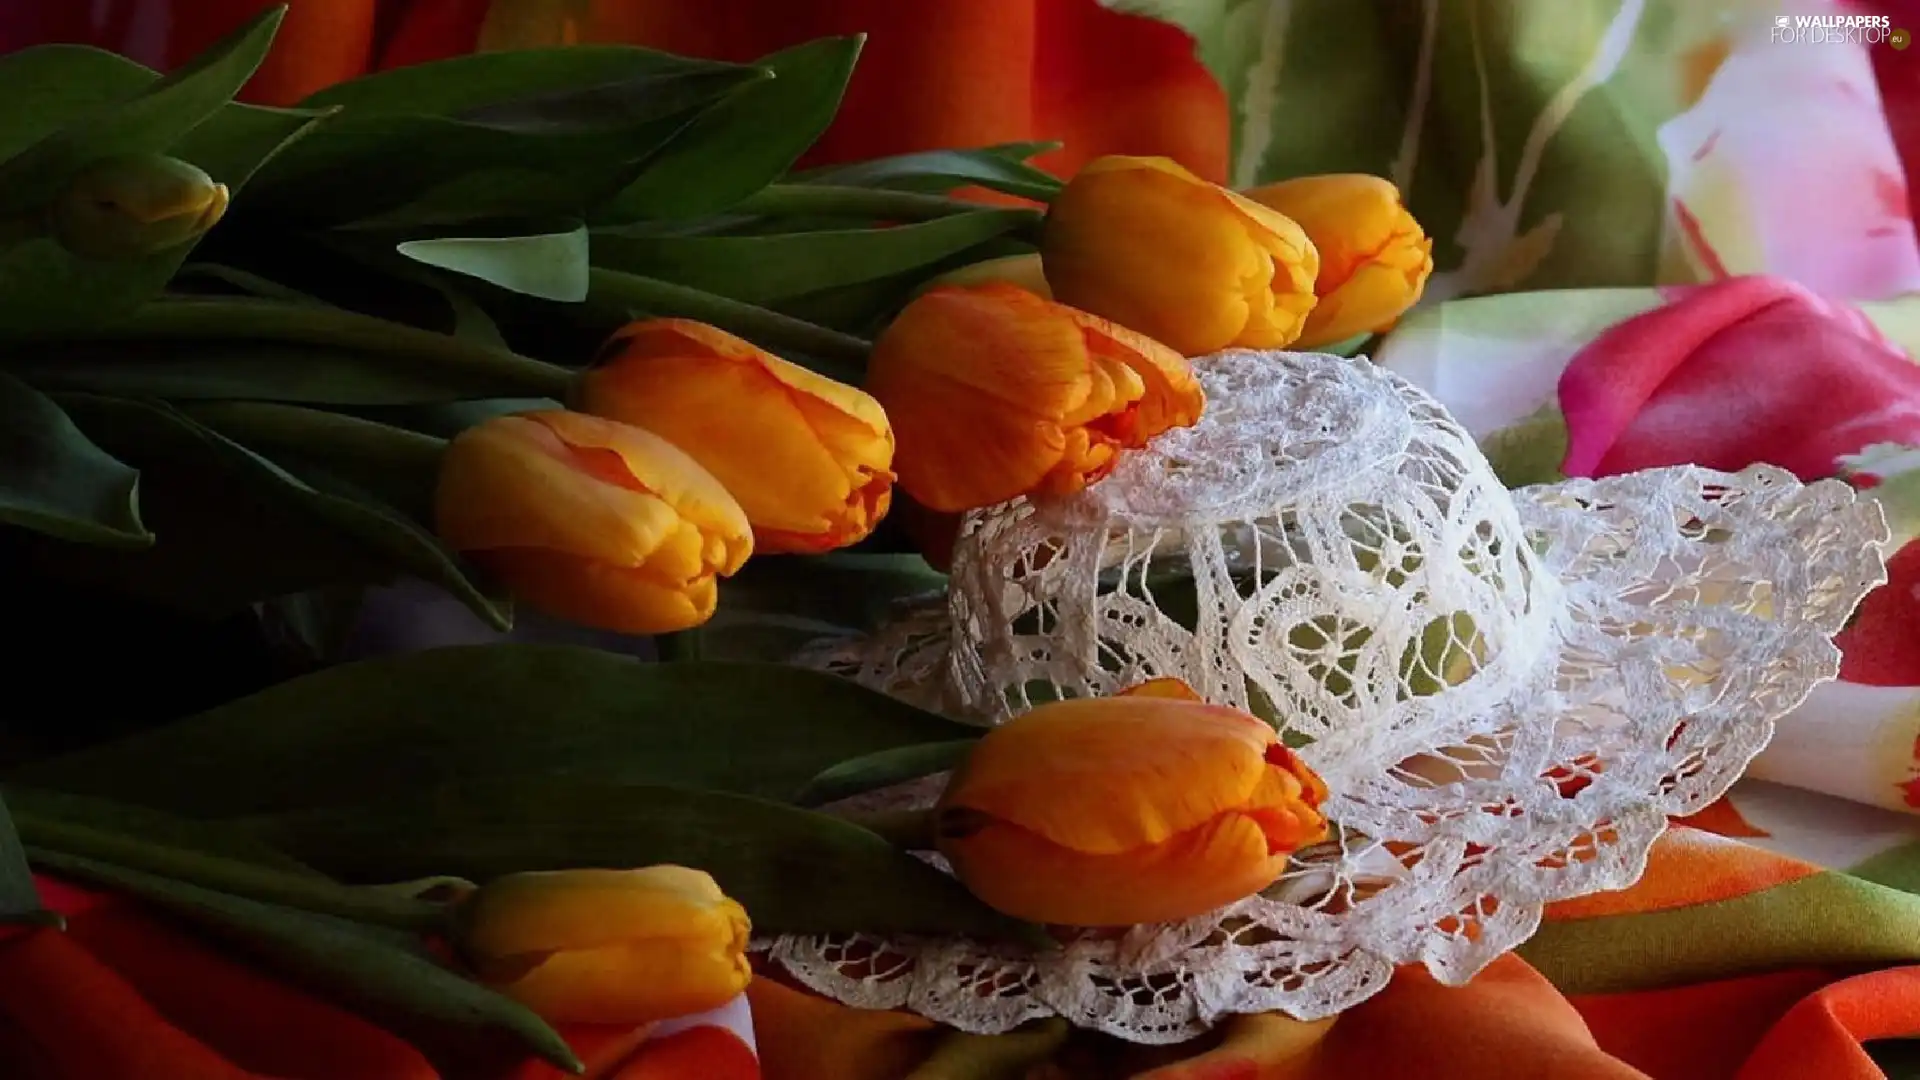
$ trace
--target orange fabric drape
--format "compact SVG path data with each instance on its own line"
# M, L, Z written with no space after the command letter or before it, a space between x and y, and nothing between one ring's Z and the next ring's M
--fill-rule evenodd
M802 164L826 164L915 151L1022 141L1062 141L1066 146L1038 163L1066 175L1094 156L1111 153L1166 155L1215 182L1226 179L1229 127L1224 94L1195 57L1192 39L1176 28L1153 20L1109 11L1094 0L614 0L599 0L576 30L579 40L638 44L711 59L746 61L817 37L865 33L868 39L839 116ZM489 0L411 0L381 56L383 67L460 54L475 47Z

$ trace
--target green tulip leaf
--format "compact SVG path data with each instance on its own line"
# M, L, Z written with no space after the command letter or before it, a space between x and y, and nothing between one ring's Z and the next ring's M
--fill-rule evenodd
M415 518L328 471L300 463L278 464L169 405L93 395L67 393L57 398L78 425L122 458L143 466L143 504L158 542L148 550L80 560L72 552L44 551L37 556L49 569L83 576L127 591L208 615L225 614L265 599L324 585L373 584L409 574L440 586L499 629L510 624L509 608L475 582L458 558Z
M594 45L483 52L378 72L321 89L300 103L304 109L345 108L360 116L393 115L460 117L500 106L517 106L530 101L565 101L568 94L587 92L648 79L669 79L689 75L752 72L753 67L683 57L639 47Z
M193 817L260 813L345 803L460 780L499 777L615 778L639 783L696 785L774 799L789 799L820 772L847 759L889 748L971 738L977 731L833 676L784 665L716 662L650 664L587 647L503 644L442 649L333 667L153 731L22 768L14 779L27 785L134 802Z
M805 648L826 639L873 631L892 613L901 600L943 592L947 579L914 554L856 554L842 552L819 556L770 556L753 560L728 583L714 617L699 630L707 656L714 659L786 661Z
M977 151L1017 162L1026 163L1039 156L1059 150L1064 146L1063 142L1055 140L1040 140L995 144L981 148Z
M748 302L763 303L796 297L831 287L871 281L924 267L1026 226L1032 215L1020 210L978 210L896 227L784 233L755 236L655 236L627 234L618 229L597 230L594 235L594 263L619 271L663 279Z
M527 1008L438 964L424 950L399 943L394 936L338 919L260 902L96 860L39 849L29 849L32 861L53 871L128 893L229 943L273 969L335 999L412 1042L444 1069L477 1059L511 1059L502 1042L571 1072L582 1071L581 1063L561 1036Z
M822 772L806 785L794 801L801 806L818 806L953 769L966 759L978 743L977 738L915 745L876 752L839 763Z
M26 854L5 800L0 798L0 924L45 923L52 921L38 894Z
M148 84L141 92L109 109L91 114L53 133L0 164L0 214L18 213L51 200L71 177L88 165L108 158L167 152L186 135L228 105L264 59L286 7L277 6L259 14L183 67ZM0 72L0 86L6 86L7 76ZM11 98L7 103L17 109L19 103Z
M782 313L814 324L862 337L875 338L897 313L929 279L948 268L937 264L925 269L902 275L812 292L777 302L774 308ZM969 252L964 261L974 261ZM962 260L953 260L956 269Z
M649 160L699 113L744 87L769 79L770 73L758 67L681 60L637 49L566 49L490 54L395 70L334 87L307 100L306 107L339 106L345 114L270 164L260 177L252 202L290 220L367 228L445 227L454 223L553 216L579 218L630 183Z
M250 823L270 842L329 872L354 880L394 880L443 873L481 881L520 871L675 864L704 869L745 908L760 933L957 934L993 938L1031 939L1034 929L994 912L949 877L864 829L832 816L738 795L579 776L534 776L511 780L467 780L363 805L296 811Z
M190 262L183 265L175 275L173 285L184 286L191 282L219 285L240 295L295 304L323 307L335 306L323 300L246 269L210 262Z
M858 384L870 347L865 340L711 291L668 280L595 266L592 271L589 303L597 311L619 314L620 320L648 316L693 318L736 334L830 378Z
M1054 148L1054 144L1017 144L998 148L928 151L814 169L794 176L795 181L840 186L862 186L931 193L941 193L972 186L1045 202L1051 200L1063 186L1058 178L1025 162L1025 157Z
M489 311L468 293L475 283L470 280L454 280L439 271L344 230L335 230L328 236L315 238L315 248L341 260L319 274L325 285L353 287L354 282L376 281L387 296L404 291L409 284L437 296L444 306L443 312L427 300L423 309L402 315L387 310L385 317L400 320L415 331L440 331L459 342L498 354L513 353ZM336 305L313 297L268 289L242 288L243 292L264 298L312 302L331 307ZM289 259L293 276L310 272L311 262L283 248L281 257Z
M497 398L434 404L356 410L357 414L380 422L442 438L451 438L467 428L496 417L535 411L555 410L562 407L560 402L550 399L528 398Z
M522 389L514 381L454 370L413 367L397 363L391 355L301 342L182 340L178 341L33 343L21 348L4 366L52 393L74 392L191 401L245 399L348 407L416 405L492 397Z
M586 138L597 140L616 139L667 118L690 115L739 90L772 79L764 68L729 66L665 74L649 74L612 83L480 107L457 115L459 121L488 130L529 136Z
M595 221L609 223L639 218L687 220L724 211L778 179L822 135L835 115L865 38L843 37L811 41L764 58L757 63L775 74L773 80L746 86L698 117L660 152L635 181L595 212Z
M70 541L122 548L140 548L152 544L154 539L140 520L138 497L139 472L92 443L56 403L38 390L12 376L0 372L0 446L0 521Z
M86 46L57 44L37 46L0 56L0 101L7 104L0 112L0 160L10 159L66 127L139 95L159 77L155 72L115 54Z
M170 151L181 159L192 162L235 192L284 152L318 129L336 115L330 111L269 108L236 104L228 106L184 136Z
M841 552L817 556L774 556L752 560L728 583L720 602L720 609L734 614L755 613L808 618L853 631L872 631L890 615L899 601L943 593L949 580L918 555L898 554L874 555Z
M23 347L4 363L42 386L59 389L189 400L244 398L362 406L454 401L545 392L563 394L571 376L565 369L540 364L499 347L322 305L247 297L202 296L151 303L117 322L73 329L59 345Z
M125 803L40 789L8 785L5 795L29 841L40 846L48 846L32 838L34 822L48 822L80 827L159 846L256 865L296 875L319 876L318 872L264 843L248 831L231 823L193 820Z
M584 301L589 291L588 233L583 225L567 232L528 236L429 239L400 243L398 253L423 264L479 279L502 288L543 299L567 303Z

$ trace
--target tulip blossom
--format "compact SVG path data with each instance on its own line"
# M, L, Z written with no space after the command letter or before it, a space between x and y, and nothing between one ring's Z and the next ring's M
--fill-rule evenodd
M1062 495L1075 492L1112 471L1122 450L1139 447L1167 429L1195 424L1204 406L1204 395L1186 359L1160 343L1091 315L1038 297L1012 285L997 283L972 288L936 287L910 303L877 341L869 363L867 387L893 420L898 442L895 464L900 486L926 509L949 513L1000 503L1025 494Z
M1288 216L1199 178L1167 159L1109 156L1090 163L1055 197L1047 216L1042 245L1045 278L1057 300L1135 329L1191 357L1230 347L1282 348L1298 339L1316 299L1314 285L1322 260L1307 232Z
M1185 919L1250 896L1277 880L1293 852L1325 837L1324 784L1265 724L1245 713L1192 700L1176 686L1157 681L1130 695L1045 704L988 733L953 779L937 808L938 846L965 885L989 905L1017 917L1045 923L1081 926L1118 926Z
M84 258L102 260L138 258L184 245L207 232L223 217L229 202L229 190L195 165L163 155L143 155L109 159L83 170L51 206L48 217L54 239L69 251Z
M588 413L644 428L677 445L720 481L739 504L753 528L756 550L768 553L820 553L863 540L889 509L895 439L882 406L867 394L772 355L722 330L683 319L657 319L631 324L614 336L603 361L582 378L580 406Z
M1303 229L1320 255L1320 269L1313 286L1317 299L1294 346L1304 349L1325 346L1388 328L1417 301L1433 268L1431 241L1402 203L1399 191L1387 180L1359 173L1300 177L1246 192L1248 198L1287 215Z
M501 581L517 599L554 616L599 629L632 634L659 634L692 628L711 616L717 604L717 577L736 573L752 552L751 527L743 511L719 481L673 444L643 429L577 413L550 411L495 418L463 432L450 443L442 463L435 498L437 532L449 545Z
M751 967L745 955L750 926L746 913L704 872L674 865L631 870L578 870L512 874L489 883L463 901L456 917L456 941L465 960L482 980L552 1022L635 1025L711 1010L737 997L752 979Z

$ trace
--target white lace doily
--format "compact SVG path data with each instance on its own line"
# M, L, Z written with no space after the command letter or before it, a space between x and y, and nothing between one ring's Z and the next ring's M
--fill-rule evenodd
M1803 485L1781 470L1757 467L1732 475L1685 467L1506 492L1466 433L1428 395L1369 363L1317 355L1229 351L1197 364L1210 404L1200 425L1168 433L1083 494L1042 505L1020 501L968 516L945 605L912 610L872 639L830 647L809 661L904 697L991 725L1052 697L1111 693L1155 676L1178 676L1208 698L1266 715L1328 783L1332 839L1296 855L1286 875L1264 894L1185 922L1079 935L1055 953L1037 954L972 941L786 937L763 944L773 959L810 987L855 1006L908 1009L966 1031L993 1034L1048 1015L1141 1043L1186 1040L1228 1014L1279 1010L1309 1020L1347 1009L1384 987L1396 965L1421 962L1443 983L1460 984L1534 932L1547 902L1631 885L1669 817L1697 811L1726 790L1770 737L1774 720L1839 669L1834 635L1866 591L1884 580L1882 512L1838 481ZM943 777L861 797L866 808L931 806Z

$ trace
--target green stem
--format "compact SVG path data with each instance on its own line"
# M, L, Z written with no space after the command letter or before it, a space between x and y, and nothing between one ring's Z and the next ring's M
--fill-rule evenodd
M415 327L339 309L244 297L174 297L146 304L126 318L77 332L93 340L260 340L308 342L382 354L459 369L488 377L496 383L500 395L567 399L574 373L567 368Z
M689 630L655 636L655 646L659 660L663 662L688 662L702 659L701 631L697 628Z
M447 443L444 439L344 414L287 404L263 402L180 403L180 410L223 435L254 449L324 455L328 458L383 469L401 470L411 474L435 475Z
M316 876L305 876L214 855L152 843L88 827L19 813L15 822L29 850L37 848L186 882L206 889L311 912L415 932L433 931L444 927L446 909L440 905L373 889L357 888Z
M924 221L965 213L1004 208L927 193L861 187L805 184L773 184L732 209L730 213L772 216L805 216L867 218L899 222ZM1036 211L1031 214L1037 223L1041 215Z
M597 300L649 313L695 319L735 333L771 348L786 348L821 359L864 363L871 346L866 341L744 302L652 278L596 267L591 270L590 295Z
M930 851L936 848L936 810L918 810L872 811L834 811L832 815L876 834L895 846L909 851Z

